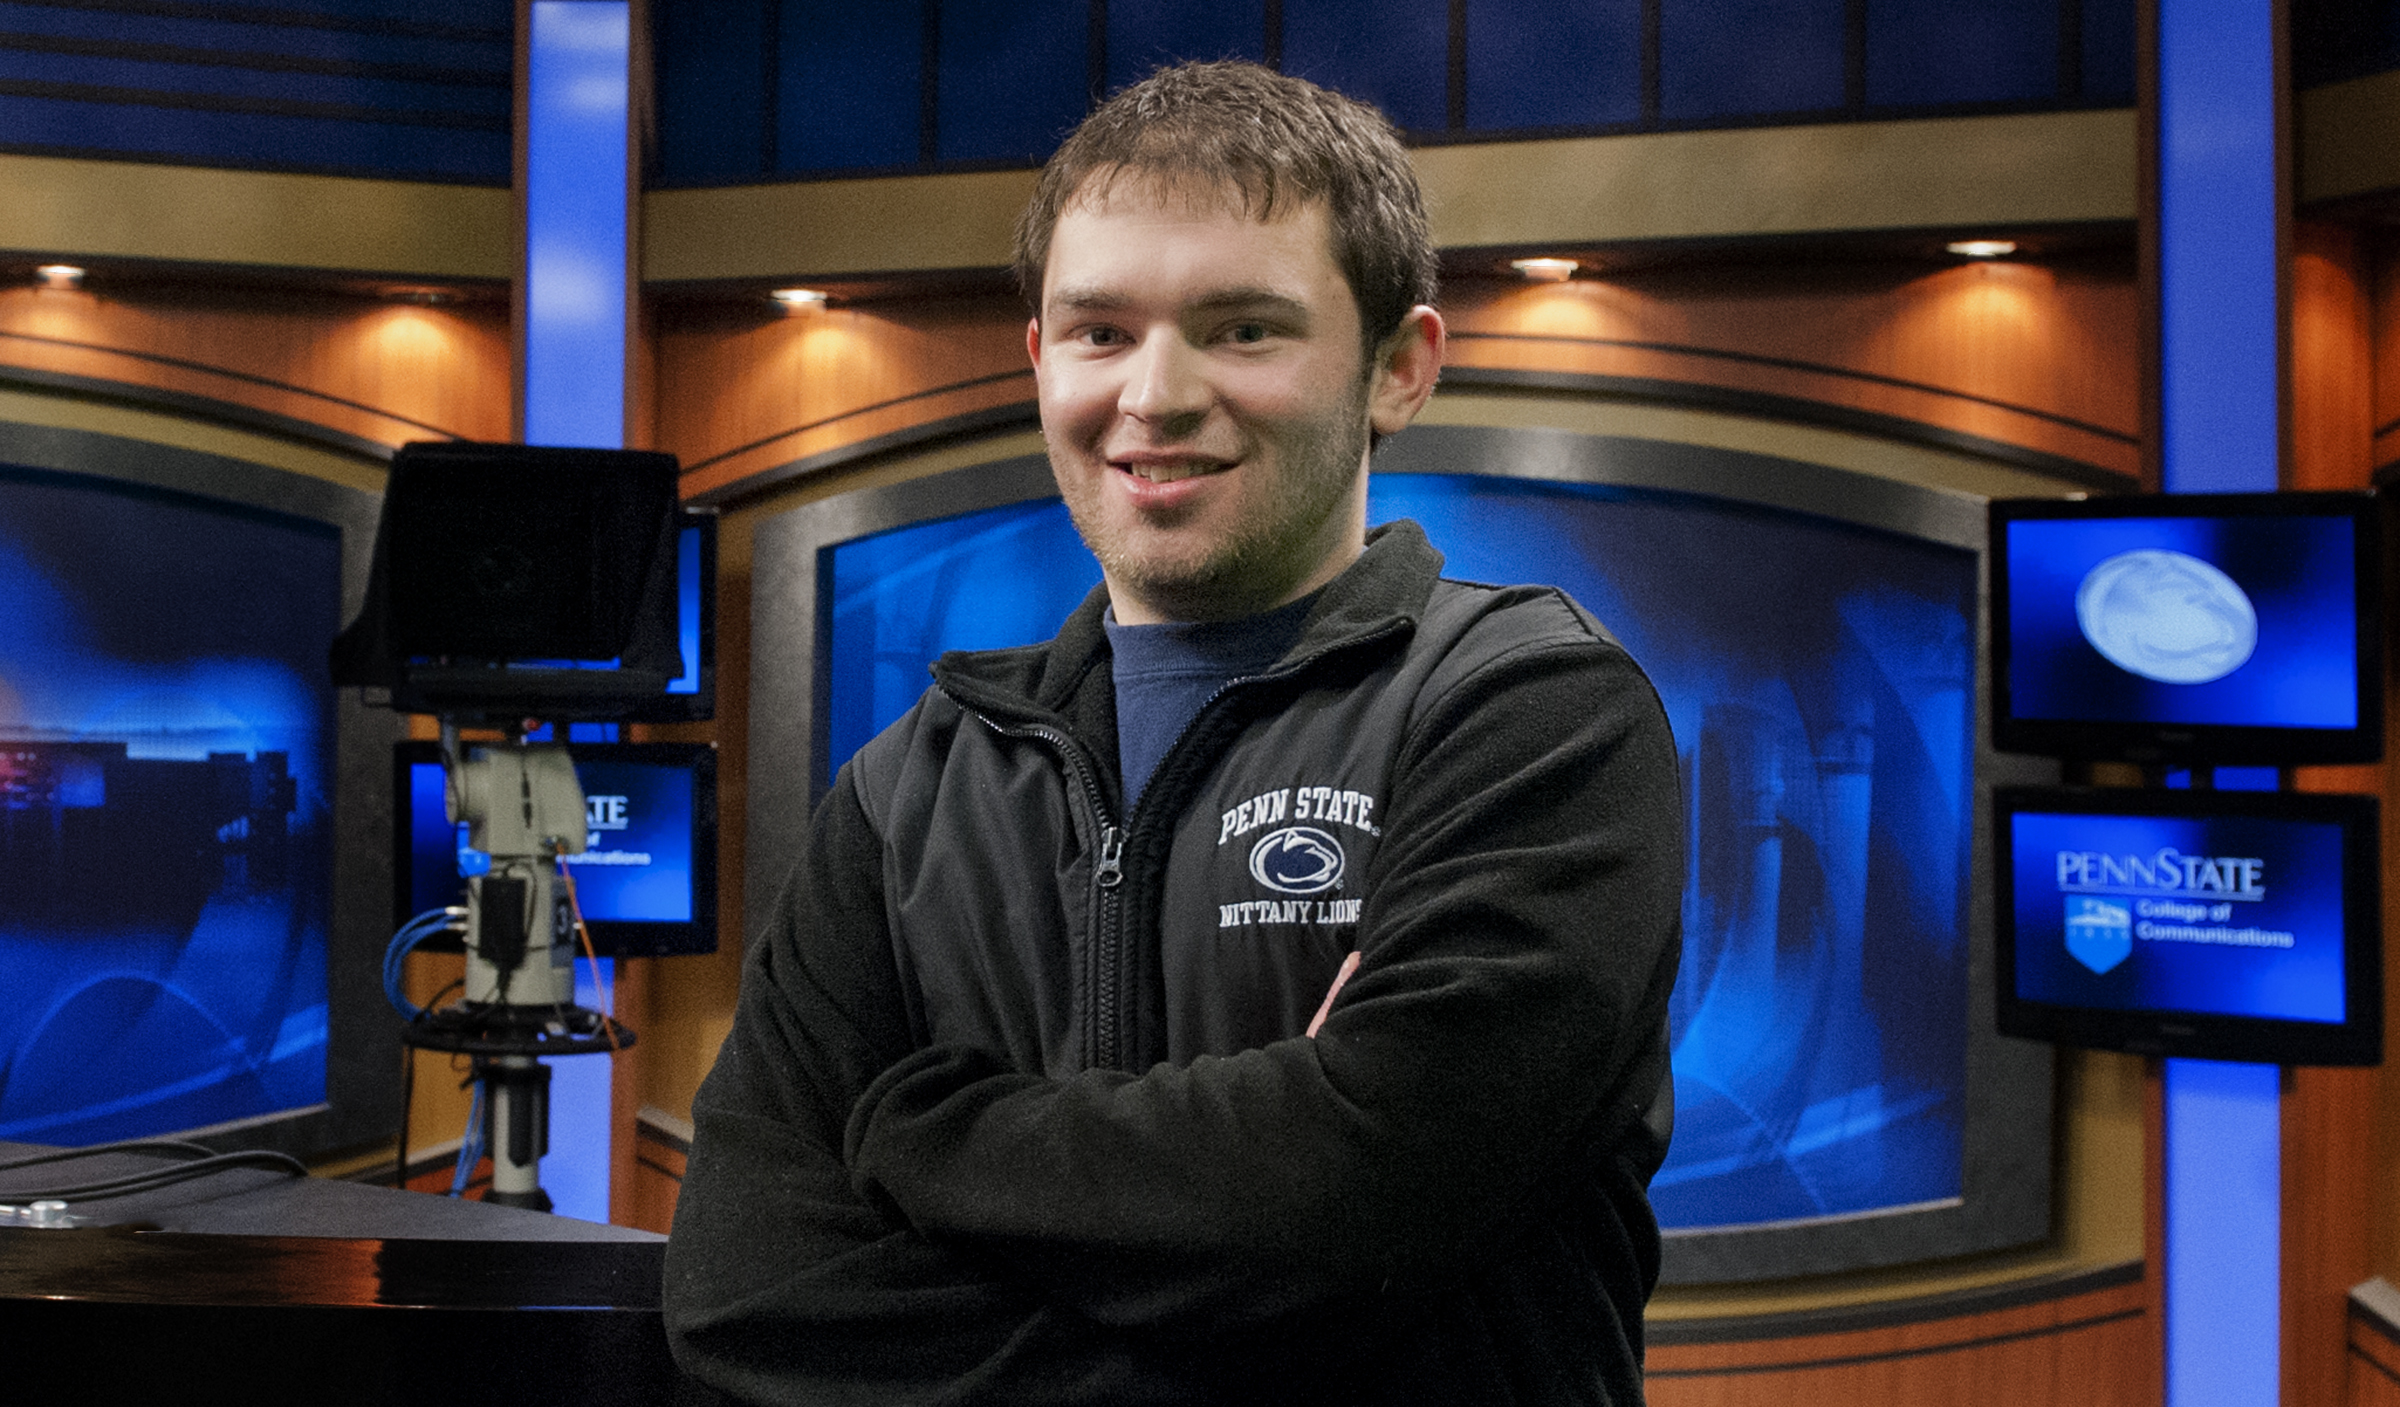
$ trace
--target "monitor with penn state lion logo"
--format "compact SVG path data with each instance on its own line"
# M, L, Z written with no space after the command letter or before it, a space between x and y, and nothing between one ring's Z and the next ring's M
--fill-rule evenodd
M2376 494L2343 492L2210 495L2139 495L1993 501L1989 508L1993 743L2004 751L2150 763L2289 765L2370 762L2381 757L2381 518Z

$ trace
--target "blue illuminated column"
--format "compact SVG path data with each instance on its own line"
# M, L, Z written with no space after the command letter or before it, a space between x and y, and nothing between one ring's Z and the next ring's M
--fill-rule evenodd
M626 0L532 0L529 25L525 197L524 441L531 444L616 448L623 447L627 301L630 14Z
M2176 492L2271 491L2279 486L2280 181L2275 15L2273 0L2158 0L2157 97L2161 419L2164 488ZM2273 1067L2171 1059L2165 1068L2166 1407L2256 1407L2279 1400L2280 1220L2280 1073ZM2271 771L2263 777L2220 775L2220 785L2275 783Z
M523 439L528 444L621 448L624 442L625 373L628 324L630 13L626 0L531 0L527 29L524 322L523 327ZM599 1055L552 1059L550 1151L542 1166L542 1180L559 1214L606 1222L609 1202L610 1060ZM589 964L578 959L577 1004L606 1010Z

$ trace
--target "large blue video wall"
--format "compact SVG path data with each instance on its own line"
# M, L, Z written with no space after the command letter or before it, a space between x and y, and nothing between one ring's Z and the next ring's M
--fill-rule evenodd
M201 1127L321 1103L326 1098L327 968L334 724L325 650L340 621L341 542L331 525L98 479L0 467L0 813L0 1139L77 1144Z
M1705 497L1464 475L1398 474L1370 480L1370 520L1417 519L1461 579L1558 584L1600 617L1648 669L1665 702L1682 757L1691 848L1682 969L1672 1004L1678 1128L1652 1194L1664 1226L1688 1229L1813 1219L1942 1201L1962 1196L1976 564L1968 550ZM1051 499L903 527L826 549L829 691L824 724L831 770L909 706L927 684L926 665L942 651L1043 640L1100 578L1060 504Z

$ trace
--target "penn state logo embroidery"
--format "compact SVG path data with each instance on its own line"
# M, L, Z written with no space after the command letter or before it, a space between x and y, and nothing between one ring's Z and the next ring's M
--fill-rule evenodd
M1249 858L1249 872L1258 883L1276 892L1297 895L1318 894L1339 884L1344 871L1345 855L1338 841L1326 831L1310 826L1290 826L1268 833L1253 846Z

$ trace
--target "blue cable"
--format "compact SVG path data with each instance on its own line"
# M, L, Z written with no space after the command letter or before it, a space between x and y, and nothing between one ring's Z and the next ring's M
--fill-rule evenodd
M422 1010L406 998L402 991L405 957L417 946L432 936L447 930L453 914L446 907L427 911L412 918L396 932L385 954L383 964L383 984L387 1000L403 1018L413 1022L422 1014Z
M454 1198L462 1197L483 1154L485 1083L478 1079L474 1085L467 1125L460 1145L449 1195Z

